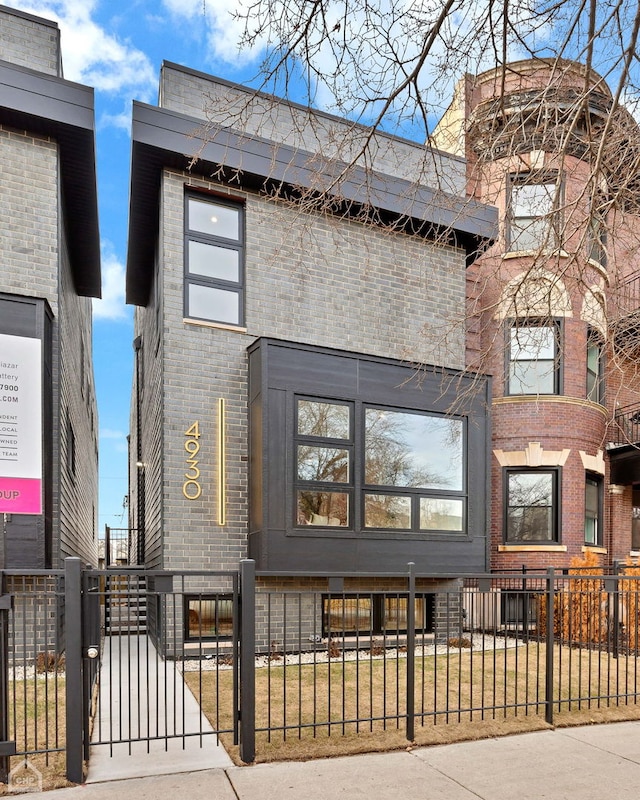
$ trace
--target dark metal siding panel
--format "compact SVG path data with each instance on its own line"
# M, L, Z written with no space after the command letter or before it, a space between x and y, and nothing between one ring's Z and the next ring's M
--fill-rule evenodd
M71 262L76 290L82 296L101 297L100 243L98 217L94 120L94 96L92 88L5 62L0 61L0 123L22 130L51 138L57 142L60 152L61 174Z
M404 569L408 561L415 562L418 570L441 572L456 571L481 571L487 566L489 421L488 380L482 376L464 376L453 371L423 369L418 376L411 367L391 360L265 339L251 345L251 359L259 353L263 363L261 375L263 441L261 487L264 526L252 524L248 550L260 569L283 570L348 570L360 572ZM293 435L293 406L295 394L306 394L443 413L460 400L459 392L469 391L465 412L468 416L467 445L468 535L409 533L400 534L359 531L302 532L293 528L293 471L288 451Z
M6 522L6 536L4 544L4 568L45 568L51 566L53 485L53 458L52 454L53 426L52 422L54 401L52 383L52 324L49 307L45 300L0 293L0 333L10 335L38 338L42 341L43 443L43 478L44 490L42 515L12 515Z
M266 519L269 530L276 529L285 530L290 524L289 519L287 497L287 489L292 479L287 457L287 448L286 421L287 395L285 391L269 389L268 394L268 426L266 451L263 455L264 477L264 486L268 487L264 495L266 507Z
M250 542L250 557L256 559L260 570L279 570L373 572L385 571L390 572L405 570L409 562L416 563L416 570L432 574L452 572L474 572L483 570L485 562L485 544L483 538L461 541L433 540L413 540L408 534L403 540L396 537L383 537L377 538L353 536L349 537L305 536L287 535L284 531L270 530L253 536Z
M263 478L265 473L263 439L263 424L261 396L257 395L249 404L250 427L249 436L249 479L251 487L249 498L249 533L259 530L263 527L264 482Z
M269 348L268 372L269 386L296 391L301 394L308 393L317 394L321 387L326 397L353 397L357 390L358 376L358 364L357 359L337 353L328 353L312 349L304 349L284 344Z

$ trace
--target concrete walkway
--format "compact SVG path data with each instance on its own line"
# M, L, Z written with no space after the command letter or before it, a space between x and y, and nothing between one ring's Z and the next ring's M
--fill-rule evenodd
M636 800L640 791L640 721L544 731L467 743L439 746L382 754L374 754L296 763L291 762L243 767L229 767L123 781L99 783L47 792L47 800L155 800L159 798L202 800L322 800L338 798L377 800L403 800L408 797L435 800L600 800L611 797L617 800Z
M212 728L173 662L161 659L147 635L116 635L105 637L100 674L100 690L96 721L94 725L87 783L91 783L231 766L232 762L223 747L217 744ZM152 741L106 744L130 737L136 739L151 737Z

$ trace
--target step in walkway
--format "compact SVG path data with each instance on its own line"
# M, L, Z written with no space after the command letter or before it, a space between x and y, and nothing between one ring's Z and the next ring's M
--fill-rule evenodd
M93 728L87 783L161 775L231 766L232 762L222 745L218 744L212 728L173 662L162 660L147 635L116 635L105 637L100 668L100 682L98 706ZM140 740L131 742L126 739Z

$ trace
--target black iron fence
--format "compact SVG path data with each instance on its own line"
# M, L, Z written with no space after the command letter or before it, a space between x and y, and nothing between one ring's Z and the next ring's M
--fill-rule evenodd
M399 740L420 741L425 732L446 726L534 720L551 723L580 711L640 706L640 568L630 567L597 574L587 571L434 576L415 573L410 564L405 574L347 575L256 574L253 562L244 560L238 573L125 570L83 570L78 559L68 559L63 571L0 574L0 780L5 780L15 759L28 757L44 769L51 763L79 782L92 745L121 756L157 741L220 739L246 763L270 750L359 737L359 748L367 736L397 746ZM205 713L189 728L186 709L194 702Z

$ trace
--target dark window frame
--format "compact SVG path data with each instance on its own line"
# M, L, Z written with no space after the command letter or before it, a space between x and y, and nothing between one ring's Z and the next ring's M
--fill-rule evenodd
M408 594L400 592L350 592L335 594L323 594L321 599L322 607L322 636L326 638L333 636L367 636L386 636L407 635L407 627L385 627L387 613L385 600L408 600ZM356 626L330 629L328 605L329 601L370 601L370 623L369 627ZM422 616L422 626L416 626L416 633L425 634L433 633L435 625L435 594L431 592L418 592L415 596L416 603L422 603L423 607ZM349 614L344 611L342 617L346 624L354 616L353 611Z
M467 421L465 417L452 416L462 424L462 486L456 490L403 486L393 486L365 483L366 439L365 417L367 409L380 409L426 417L449 419L445 414L410 408L358 401L327 398L295 393L294 398L294 416L292 441L293 487L293 526L296 531L317 530L363 534L376 533L429 536L468 537L468 440ZM342 448L349 450L349 480L343 483L305 480L298 477L298 448L300 444ZM303 435L298 433L298 409L300 400L346 406L350 409L350 439L345 439ZM309 525L302 522L298 502L298 493L305 490L310 491L344 493L350 498L347 525L335 526ZM408 497L411 504L409 527L395 527L365 526L365 495ZM420 528L420 502L422 498L460 501L462 508L461 530Z
M528 396L537 395L554 396L561 395L563 391L563 331L562 320L555 318L548 318L533 317L522 319L507 319L505 329L505 396ZM542 359L553 363L553 392L520 392L512 391L511 364L517 361L525 361L525 359L513 359L511 351L511 334L513 330L523 329L542 328L552 329L554 334L554 354L553 359Z
M506 589L501 592L501 621L503 628L522 629L533 627L537 624L541 593L537 591Z
M607 267L608 259L607 251L608 243L608 234L606 216L606 211L600 207L596 207L592 204L590 209L587 233L587 259L603 267Z
M560 172L553 170L534 170L526 172L509 173L507 180L507 196L505 238L506 252L513 253L521 253L543 251L556 251L562 247L562 214L561 209L564 202L564 178ZM554 186L552 202L554 207L547 214L531 216L516 216L513 209L514 188L526 186L544 186ZM514 231L517 227L516 220L530 220L530 225L535 220L541 220L547 218L547 242L541 242L534 248L515 247L518 238Z
M605 376L604 353L604 344L602 338L598 332L593 329L589 329L587 336L586 357L586 399L604 406L605 400ZM598 348L597 363L598 372L594 373L589 366L589 356L590 348L595 346Z
M218 642L233 641L234 616L238 613L234 607L234 598L233 593L222 592L220 593L190 593L183 595L183 625L185 642L209 641ZM232 627L232 632L227 634L191 634L192 627L190 623L190 602L210 602L217 603L222 601L231 603L232 613L231 623ZM220 619L217 611L214 619ZM198 625L202 626L200 620Z
M603 511L604 505L604 481L602 476L598 474L587 472L585 476L585 530L584 541L586 546L597 547L602 547L604 543L603 528L603 523L604 515ZM588 486L591 485L596 489L597 495L597 506L595 510L595 516L589 514L590 509L588 502ZM595 520L595 541L587 541L587 520Z
M243 328L245 324L245 262L246 246L245 223L245 203L239 200L234 200L203 192L186 191L184 197L184 237L183 266L184 277L183 282L183 306L185 318L231 327ZM189 242L195 242L216 247L220 247L238 252L238 281L232 281L190 273L189 268ZM189 200L195 200L215 206L230 208L239 213L238 240L194 230L189 227ZM189 289L191 285L228 291L238 295L238 320L234 322L191 314L189 306Z
M562 472L560 467L550 467L530 468L510 467L503 470L503 540L505 544L531 544L535 545L554 544L559 544L561 540L560 522L561 516L561 500ZM510 515L511 509L522 508L544 508L548 506L525 505L510 505L510 487L509 482L510 476L523 474L549 474L552 478L551 495L551 536L546 538L538 538L530 539L510 537Z
M75 480L77 472L76 441L76 437L69 410L67 408L66 417L66 464L68 474Z
M631 534L631 552L640 552L640 485L634 484L632 491Z

